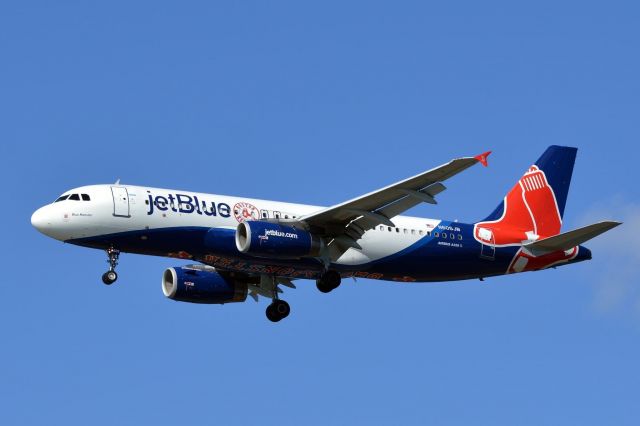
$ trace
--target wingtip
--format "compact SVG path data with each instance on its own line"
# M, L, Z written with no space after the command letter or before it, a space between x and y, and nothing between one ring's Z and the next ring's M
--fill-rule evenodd
M621 225L623 224L623 222L615 220L605 220L601 222L599 223L601 223L609 226L611 229Z
M473 157L478 161L485 167L489 166L488 165L488 157L492 152L493 151L488 151Z

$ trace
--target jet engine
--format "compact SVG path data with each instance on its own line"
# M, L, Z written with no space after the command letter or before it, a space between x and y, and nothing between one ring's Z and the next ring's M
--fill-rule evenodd
M323 241L318 237L304 230L289 226L273 223L261 221L246 221L239 224L236 230L235 240L237 249L241 252L257 257L276 258L290 258L311 257L318 256L323 246Z
M178 267L169 268L164 271L162 279L162 290L165 296L173 300L186 302L208 304L220 304L238 302L245 302L248 291L248 283L225 277L209 267L196 266Z

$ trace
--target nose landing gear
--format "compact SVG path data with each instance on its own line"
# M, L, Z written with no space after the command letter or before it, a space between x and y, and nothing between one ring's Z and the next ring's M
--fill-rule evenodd
M117 280L118 276L115 270L116 266L117 266L120 253L120 251L111 247L106 251L108 258L108 262L110 266L109 270L102 275L102 280L104 284L109 285L113 284Z

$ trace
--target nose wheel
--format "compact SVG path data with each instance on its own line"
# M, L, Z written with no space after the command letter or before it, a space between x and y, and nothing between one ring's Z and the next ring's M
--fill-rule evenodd
M110 285L116 281L118 276L116 272L114 271L106 271L102 276L102 280L104 284L109 285Z
M109 266L110 264L109 270L102 275L102 280L104 284L109 285L113 284L117 280L118 276L115 270L119 259L120 251L111 247L106 250Z

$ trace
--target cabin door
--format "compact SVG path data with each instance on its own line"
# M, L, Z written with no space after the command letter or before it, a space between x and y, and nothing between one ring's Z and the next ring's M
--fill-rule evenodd
M112 186L111 188L113 199L114 207L114 211L113 215L120 217L130 217L130 210L128 193L126 187L120 187Z

